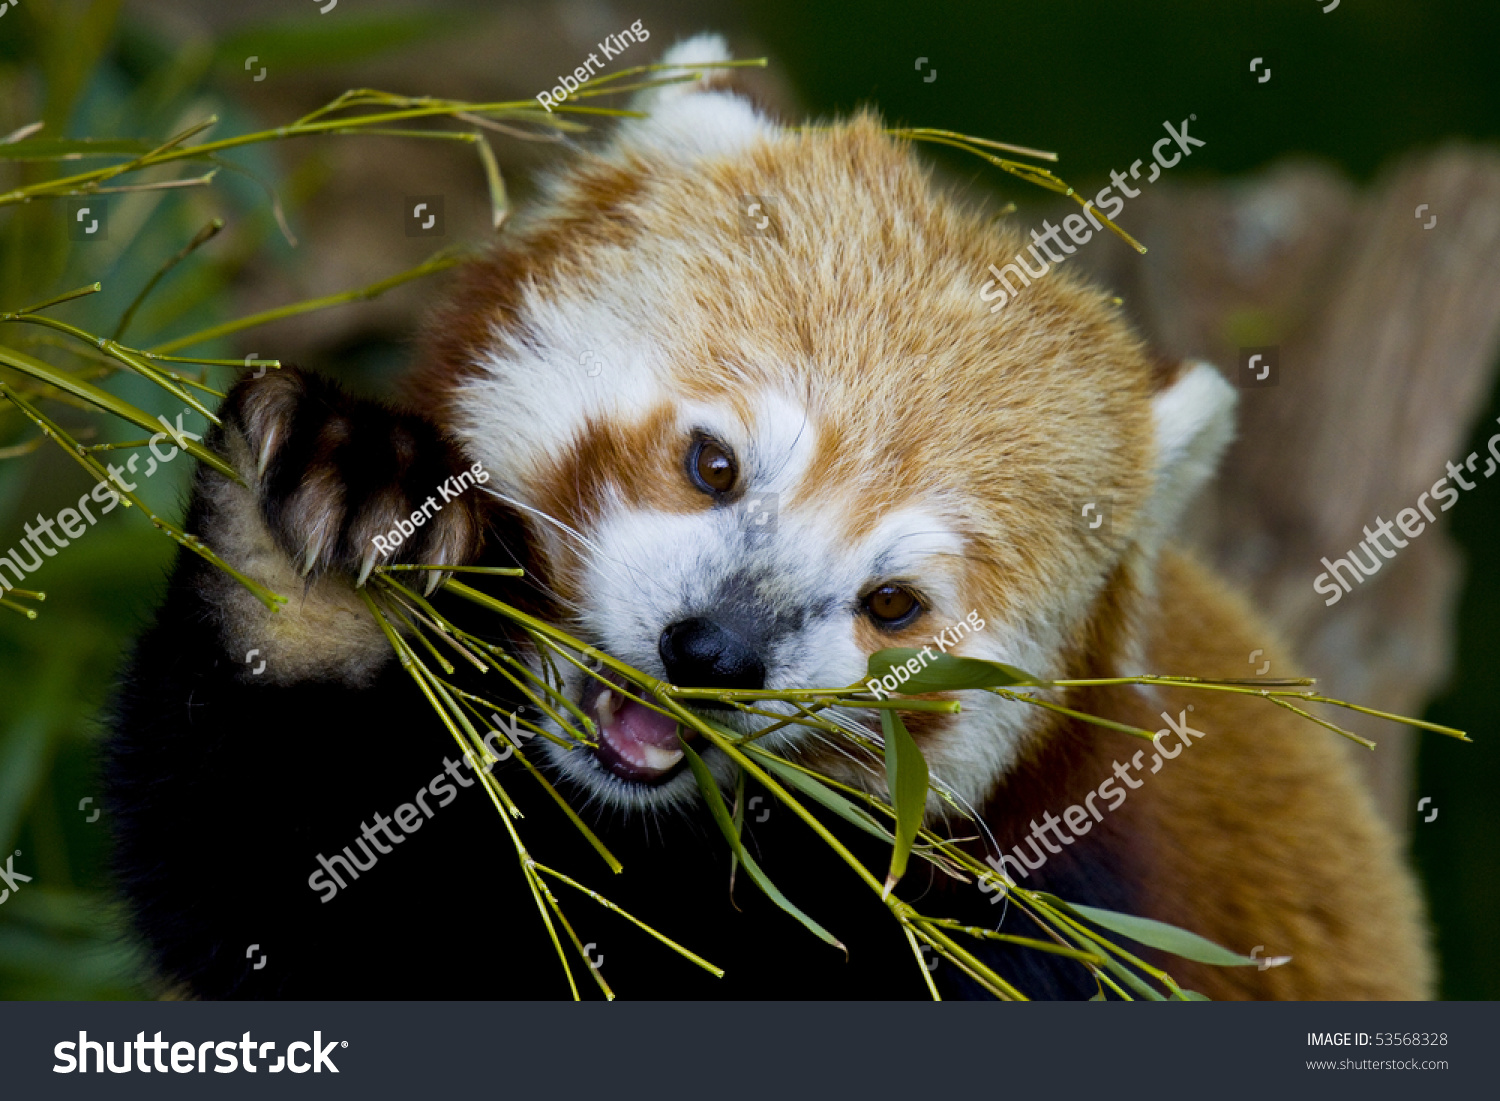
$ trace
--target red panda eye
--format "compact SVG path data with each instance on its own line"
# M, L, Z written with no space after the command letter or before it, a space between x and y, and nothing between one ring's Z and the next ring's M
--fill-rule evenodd
M904 621L909 620L920 607L919 601L909 589L898 585L884 585L870 593L865 599L864 603L867 611L876 621L886 626L904 625Z
M689 466L700 489L715 494L728 493L734 486L737 475L737 466L732 456L725 448L711 440L703 440L696 443Z

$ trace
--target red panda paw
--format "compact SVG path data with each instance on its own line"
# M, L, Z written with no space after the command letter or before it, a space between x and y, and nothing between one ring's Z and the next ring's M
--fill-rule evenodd
M474 561L481 547L483 527L483 485L490 477L478 464L470 464L437 427L419 416L394 411L377 402L351 397L330 381L288 367L261 377L244 379L230 391L220 412L225 448L257 498L260 514L275 541L305 578L342 571L362 586L376 566L395 563L459 565ZM431 590L442 578L440 571L429 571L425 587Z

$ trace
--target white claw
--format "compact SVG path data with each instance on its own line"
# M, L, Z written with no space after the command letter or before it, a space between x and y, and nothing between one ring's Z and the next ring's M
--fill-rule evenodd
M273 426L267 433L261 448L257 463L257 479L263 478L271 456L275 448L279 433L278 428Z
M364 558L361 569L356 582L356 588L363 588L373 570L378 552L373 546Z

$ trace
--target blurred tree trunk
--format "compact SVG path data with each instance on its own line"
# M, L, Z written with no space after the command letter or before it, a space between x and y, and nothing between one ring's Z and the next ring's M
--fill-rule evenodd
M1283 163L1253 178L1211 185L1175 186L1165 179L1128 205L1122 223L1151 250L1142 258L1118 242L1080 252L1166 358L1205 358L1231 378L1246 375L1241 348L1278 347L1280 379L1275 387L1241 389L1239 432L1214 486L1185 526L1184 536L1250 595L1326 694L1402 714L1420 715L1449 673L1462 566L1442 517L1331 607L1313 588L1323 558L1345 558L1379 517L1391 522L1458 463L1492 386L1500 334L1500 155L1488 149L1457 145L1405 157L1367 189L1358 189L1328 167L1304 162ZM1358 715L1332 718L1380 744L1375 754L1348 743L1365 768L1383 814L1404 833L1412 818L1410 779L1416 733ZM1468 480L1483 483L1483 455Z

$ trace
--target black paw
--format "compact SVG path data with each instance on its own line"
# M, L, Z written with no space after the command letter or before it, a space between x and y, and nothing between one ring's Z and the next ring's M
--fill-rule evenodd
M245 378L230 391L220 412L222 438L258 498L263 516L275 538L304 576L343 570L363 585L374 566L395 563L459 565L474 561L482 542L484 506L482 498L489 474L467 461L436 426L416 415L395 412L376 402L351 397L332 382L288 367L259 378ZM437 585L442 574L432 570L428 587Z

